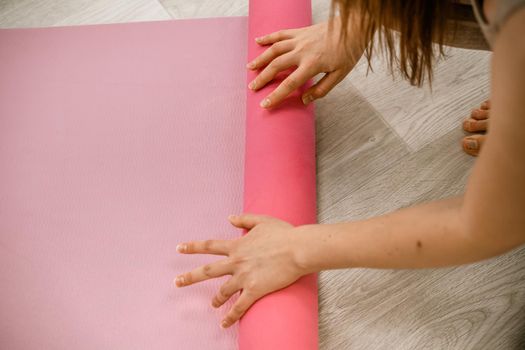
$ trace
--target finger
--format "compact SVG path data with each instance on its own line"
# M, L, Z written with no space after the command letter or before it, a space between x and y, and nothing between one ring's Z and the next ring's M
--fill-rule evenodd
M478 120L471 118L469 118L463 122L463 129L468 132L473 132L486 131L488 127L488 120Z
M487 100L483 102L480 106L481 109L486 110L490 109L491 107L490 100Z
M321 98L325 96L343 79L343 75L338 71L335 72L327 73L324 77L311 87L303 94L302 99L303 103L306 105L316 99Z
M267 49L260 55L254 59L249 63L248 62L247 68L254 70L265 66L277 57L286 53L292 50L293 46L292 42L288 41L283 41L281 42L277 42Z
M226 328L232 325L240 319L249 308L256 300L252 295L244 291L243 291L240 296L229 311L221 323L221 328Z
M231 241L227 240L205 240L203 241L196 241L184 243L177 245L176 249L179 253L190 254L203 254L226 255L229 253L230 249Z
M297 63L295 57L290 52L276 58L262 70L256 78L249 84L249 88L253 90L257 90L262 88L269 82L273 80L277 74L293 66Z
M471 117L477 120L483 120L488 118L490 113L488 109L473 109L471 112Z
M267 45L275 43L279 41L280 41L292 38L295 31L296 30L282 30L270 34L255 38L256 43L260 45Z
M260 106L264 108L268 108L274 106L278 104L294 91L296 90L306 83L306 81L312 77L310 69L306 68L299 67L285 79L284 79L274 91L264 99L261 101Z
M212 306L216 308L221 306L228 300L237 292L241 289L241 287L236 279L232 277L231 279L230 279L222 285L217 293L212 300Z
M228 218L232 225L238 228L248 229L249 230L261 223L270 220L270 218L266 216L251 214L245 214L238 216L232 215Z
M233 270L233 267L228 259L224 259L219 261L199 267L190 272L177 276L174 282L177 287L181 287L191 285L209 279L223 276L227 274L231 274Z
M475 134L477 135L472 135L464 138L462 141L464 151L468 154L473 156L477 156L482 148L486 137L485 135Z

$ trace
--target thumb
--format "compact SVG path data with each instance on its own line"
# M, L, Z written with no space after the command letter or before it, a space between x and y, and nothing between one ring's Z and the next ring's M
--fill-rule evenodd
M231 215L227 218L234 227L250 230L259 224L269 220L270 218L266 216L261 215L249 214L244 214L239 216L235 215Z

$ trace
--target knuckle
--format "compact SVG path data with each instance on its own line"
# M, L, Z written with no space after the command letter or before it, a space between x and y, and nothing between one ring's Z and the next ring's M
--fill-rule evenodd
M315 90L315 95L318 97L323 97L327 95L329 91L326 87L317 87Z
M288 78L284 80L282 84L283 84L284 87L290 90L294 90L298 87L298 83L297 79L292 77L288 77Z
M222 304L218 297L216 296L215 296L212 301L212 305L215 307L217 307L221 305Z
M244 260L241 256L239 256L235 255L237 256L232 256L231 259L232 264L237 265L241 264Z
M241 236L241 238L230 241L229 241L227 245L228 245L229 255L231 257L233 252L236 250L239 244L239 240L243 238Z
M248 279L250 273L247 269L243 268L241 270L240 268L238 272L237 273L237 277L242 281Z
M222 304L226 298L225 297L220 291L219 291L216 296L215 295L214 302L217 304Z
M247 280L246 286L248 290L252 291L257 289L258 285L257 281L253 280L249 280L248 282Z
M278 65L279 64L274 61L265 69L265 73L263 77L263 80L266 82L270 82L279 71Z
M302 56L303 54L307 52L307 47L303 44L297 44L295 48L296 53Z
M230 263L234 265L238 265L242 264L245 260L245 259L239 256L233 256L231 257L230 258Z
M237 316L241 316L244 311L244 307L242 305L238 304L237 304L232 307L232 313Z
M208 264L203 266L203 274L208 277L210 277L212 268L211 264Z
M277 43L275 44L274 44L268 49L268 53L272 56L274 57L280 55L281 51L281 46Z
M228 298L229 294L226 287L224 286L222 286L219 290L217 296L217 297L219 300L223 300L227 298Z
M267 81L271 80L271 69L268 65L267 67L263 69L261 73L258 75L256 79L258 87L265 85Z
M324 56L323 52L319 51L317 51L313 53L313 58L311 59L315 62L319 62L323 60L323 56Z
M273 75L278 73L286 68L286 61L280 58L276 58L270 65L272 70ZM257 218L253 216L249 218L252 220L250 221L255 221Z
M304 65L306 68L313 69L317 69L317 68L319 64L319 60L318 60L314 58L312 59L305 59L304 61Z
M210 250L213 246L213 240L205 240L203 246L204 250Z
M282 42L278 42L272 45L273 53L277 55L279 55L283 53L284 51L284 44Z

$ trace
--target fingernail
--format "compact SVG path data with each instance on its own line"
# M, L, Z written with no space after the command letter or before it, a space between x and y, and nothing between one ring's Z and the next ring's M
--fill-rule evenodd
M181 286L184 285L185 281L184 277L182 276L178 276L176 279L176 284L177 286Z
M252 69L256 68L255 67L255 62L251 61L253 62L251 62L247 64L247 68Z
M249 83L249 86L248 84L249 89L254 90L255 88L256 82L254 79L253 81Z
M256 37L255 40L258 44L259 43L262 41L262 37Z
M228 327L228 325L227 321L225 321L223 320L220 325L222 329L223 328L224 329Z
M228 221L229 219L231 221L236 219L238 217L235 215L229 215L228 217Z
M186 250L186 246L184 244L180 244L176 246L176 250L181 253L185 251Z
M307 105L314 100L313 96L311 95L306 95L302 97L302 101L304 105Z
M466 145L467 149L474 150L478 149L478 142L476 140L472 139L466 139Z
M261 107L265 108L269 107L270 103L270 100L267 98L266 98L262 100L260 104Z

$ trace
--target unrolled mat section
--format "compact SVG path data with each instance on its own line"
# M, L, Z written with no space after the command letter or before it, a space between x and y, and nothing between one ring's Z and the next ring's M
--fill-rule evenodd
M240 234L227 221L228 214L242 212L245 144L246 18L211 19L0 31L0 350L91 350L95 349L202 350L209 349L228 350L237 348L238 326L224 331L219 326L225 310L211 308L211 299L226 278L215 279L181 289L174 288L172 281L175 276L216 260L215 256L178 254L175 249L178 243L193 240L237 238Z

